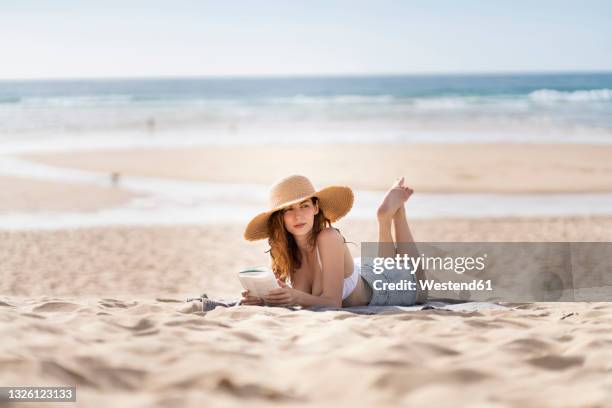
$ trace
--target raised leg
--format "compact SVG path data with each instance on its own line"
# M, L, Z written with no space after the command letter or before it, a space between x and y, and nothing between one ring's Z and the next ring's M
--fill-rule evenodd
M378 220L379 234L378 243L379 241L377 257L394 257L396 254L395 246L391 232L392 226L392 219L383 219L379 218Z
M397 243L397 253L401 255L406 254L410 256L418 256L418 250L414 244L414 240L408 225L404 203L412 195L413 191L411 188L406 185L403 178L401 178L398 187L403 189L405 193L405 199L401 206L398 207L393 216L393 222L395 234L395 238Z
M404 204L402 204L397 210L393 216L393 223L396 241L396 252L401 255L405 254L411 257L418 257L419 255L418 250L408 224ZM425 273L423 269L419 267L416 272L417 284L418 289L416 302L421 303L425 302L428 294L427 289L421 290L420 285L418 282L426 279ZM402 183L401 182L400 187L404 188L409 198L413 191Z
M378 209L377 214L379 233L379 237L378 242L384 245L379 245L378 252L378 257L393 257L397 254L392 234L392 230L393 218L398 209L403 206L403 204L407 198L406 191L402 186L404 182L403 177L396 180L386 195Z
M414 242L414 240L407 221L405 207L402 205L396 212L393 217L393 224L395 235L397 253L401 255L406 254L410 256L418 256L418 250Z

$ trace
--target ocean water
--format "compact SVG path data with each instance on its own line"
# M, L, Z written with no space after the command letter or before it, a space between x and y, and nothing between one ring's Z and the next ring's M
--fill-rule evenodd
M612 143L612 73L600 74L405 76L352 77L81 80L43 81L0 81L0 175L109 187L108 174L51 167L33 163L5 154L25 152L136 147L164 147L221 144L372 142L537 142ZM12 212L0 214L0 229L58 228L109 225L247 222L250 215L265 207L268 186L170 180L152 178L122 177L121 187L147 194L125 205L89 213ZM611 214L612 193L588 194L545 194L507 195L485 194L417 194L411 204L411 214L416 218L463 217L549 216ZM357 199L351 217L371 219L382 196L377 191L356 191ZM246 191L254 199L246 204L235 200Z
M226 78L18 81L0 81L0 151L6 152L32 149L98 146L153 145L273 143L313 142L386 142L441 141L466 142L509 141L610 143L612 139L612 73L568 74L384 76L342 77Z

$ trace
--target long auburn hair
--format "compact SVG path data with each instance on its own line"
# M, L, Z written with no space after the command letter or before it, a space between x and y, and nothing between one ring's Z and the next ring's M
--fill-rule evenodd
M268 227L269 235L268 242L270 246L269 252L271 257L271 266L276 277L286 283L288 278L292 278L292 273L301 267L302 263L301 255L294 237L284 226L283 214L283 210L278 210L271 215L268 220ZM319 206L319 211L314 217L313 227L309 239L309 244L313 247L315 246L318 234L327 227L331 227L331 222L325 215L322 209ZM311 199L313 206L319 202L318 197L312 197Z

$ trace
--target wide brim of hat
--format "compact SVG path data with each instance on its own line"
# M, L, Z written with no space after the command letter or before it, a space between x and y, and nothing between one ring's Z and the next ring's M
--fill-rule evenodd
M294 200L283 203L275 208L261 213L254 217L248 224L244 233L244 238L249 241L253 241L267 238L269 236L268 225L268 219L274 212L286 207L300 202L308 198L315 197L319 198L319 208L322 209L326 217L332 222L334 222L343 217L349 212L353 205L354 201L354 195L350 187L344 186L329 186L309 195L304 196Z

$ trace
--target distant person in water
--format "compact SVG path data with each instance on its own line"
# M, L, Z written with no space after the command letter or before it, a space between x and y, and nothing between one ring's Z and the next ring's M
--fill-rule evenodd
M344 237L331 224L347 214L352 207L354 199L353 191L347 186L330 186L317 191L307 177L294 175L280 180L272 186L269 199L270 209L254 217L245 228L244 239L251 241L267 238L270 246L271 266L281 288L272 290L263 298L250 296L248 290L242 291L241 305L259 305L286 306L290 305L344 307L369 305L374 306L391 305L406 306L424 302L428 296L426 290L421 290L416 282L424 280L424 272L419 269L415 273L408 270L385 270L382 274L387 281L405 280L414 282L415 290L377 290L374 281L382 277L374 273L370 265L361 262L360 258L352 258ZM408 225L404 205L413 192L401 177L397 179L386 194L376 213L380 243L377 257L394 257L398 255L418 256L418 251ZM397 242L393 241L391 229L394 229Z

